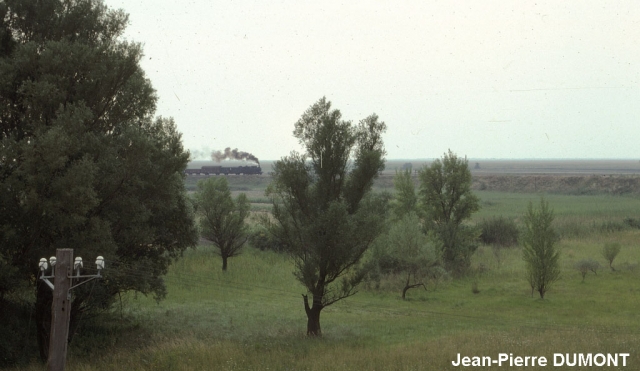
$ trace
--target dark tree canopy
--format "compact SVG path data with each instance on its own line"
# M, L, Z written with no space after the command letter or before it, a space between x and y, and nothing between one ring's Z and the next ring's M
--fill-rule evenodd
M246 196L243 192L233 201L226 177L211 177L197 182L197 188L194 198L197 208L197 213L200 217L200 235L213 243L218 249L223 262L222 269L226 271L228 258L239 255L248 237L245 219L249 215L250 205Z
M450 151L440 159L436 159L430 166L426 166L419 172L420 182L420 205L425 212L427 229L435 232L442 242L442 259L449 269L460 271L465 269L469 266L471 256L477 247L477 232L471 228L466 226L462 223L469 219L473 213L479 210L479 199L471 192L471 175L466 158L460 158Z
M331 108L330 102L322 98L305 112L295 125L294 135L306 149L305 155L294 152L275 163L272 183L266 191L274 203L271 231L294 259L296 267L295 275L313 297L311 306L304 294L304 302L308 320L308 335L321 335L319 318L321 309L353 294L364 275L358 267L361 258L378 234L384 219L385 201L369 193L374 180L384 168L384 149L381 135L387 127L373 114L356 125L342 119L339 111Z
M57 248L74 248L74 255L92 259L102 254L107 262L106 278L98 282L90 297L85 289L74 290L73 313L97 306L106 306L118 292L134 290L160 298L166 294L162 277L167 271L169 264L198 241L191 209L184 190L183 173L189 158L172 119L154 118L157 96L139 65L142 54L140 45L119 40L127 23L127 16L121 11L112 11L99 0L3 0L0 5L0 190L0 266L6 264L17 268L10 277L0 276L0 280L16 279L33 283L36 263L40 258L54 255ZM49 293L46 287L38 292L39 313L46 313ZM41 338L47 330L46 316L41 316L38 324ZM13 288L0 282L1 297Z

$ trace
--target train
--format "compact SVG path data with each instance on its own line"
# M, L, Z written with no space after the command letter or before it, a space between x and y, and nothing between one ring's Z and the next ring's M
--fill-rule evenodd
M229 174L238 175L261 175L262 171L260 166L238 166L234 167L214 166L203 166L199 169L187 169L184 171L185 175L231 175Z

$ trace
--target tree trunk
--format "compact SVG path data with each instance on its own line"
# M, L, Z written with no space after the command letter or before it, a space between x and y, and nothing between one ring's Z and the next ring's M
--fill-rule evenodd
M51 326L52 296L52 291L42 280L38 280L37 285L35 310L37 339L41 360L46 363L48 359L49 341Z
M225 255L223 255L222 258L223 263L222 268L223 271L226 271L227 269L227 265L228 257Z
M402 299L405 300L406 292L410 287L409 288L410 278L410 273L409 273L407 278L405 286L402 293Z
M320 313L323 307L321 303L321 298L314 296L313 305L310 308L308 301L308 295L303 295L304 300L305 310L308 319L307 326L307 336L311 336L318 337L322 335L321 331L320 322Z
M80 324L80 319L82 318L83 310L81 308L83 303L88 297L84 297L74 296L74 300L71 304L71 310L69 326L68 338L68 342L71 343L73 338Z
M410 272L407 278L405 286L402 293L402 299L405 300L406 293L409 289L414 288L421 286L425 289L425 292L427 290L426 286L422 283L410 284L410 277L411 273Z

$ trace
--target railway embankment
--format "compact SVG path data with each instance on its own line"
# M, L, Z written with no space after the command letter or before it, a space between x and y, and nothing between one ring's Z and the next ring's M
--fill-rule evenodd
M508 175L473 175L472 189L477 190L504 192L533 193L552 193L578 195L608 194L613 195L640 195L640 175L567 175L545 174Z

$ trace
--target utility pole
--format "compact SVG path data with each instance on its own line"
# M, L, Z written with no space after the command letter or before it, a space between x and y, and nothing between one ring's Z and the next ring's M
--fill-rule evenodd
M49 346L48 371L60 371L64 370L66 359L69 327L71 308L71 294L70 290L73 267L73 249L58 249L56 253L56 266L54 279L55 285L53 292L52 315Z
M73 261L73 249L57 249L56 253L56 257L51 257L49 261L52 270L51 275L45 277L45 272L49 265L46 259L42 258L39 263L39 267L41 271L40 279L44 281L53 291L52 312L47 369L49 371L64 371L66 361L69 327L71 308L71 290L76 287L97 278L102 278L101 271L105 266L103 256L98 256L95 263L98 271L96 275L80 275L80 270L83 266L82 257L77 257ZM72 279L78 279L83 278L87 279L72 286ZM49 278L53 278L55 284L50 283ZM76 274L72 275L75 269Z

